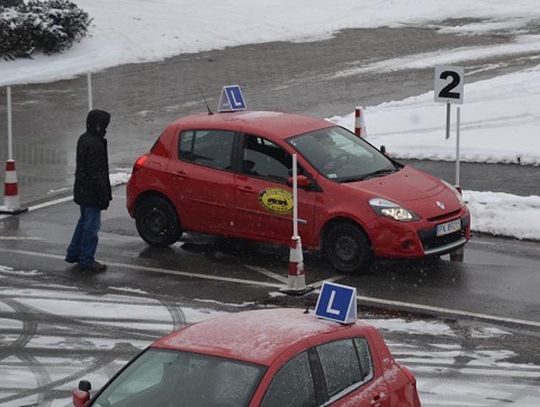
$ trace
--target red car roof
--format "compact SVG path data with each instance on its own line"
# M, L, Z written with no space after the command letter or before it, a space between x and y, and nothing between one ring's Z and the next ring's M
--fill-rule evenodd
M239 111L241 112L221 113L217 113L210 115L206 113L187 116L174 122L173 125L178 125L186 129L217 129L241 131L269 137L285 138L322 128L332 127L337 125L324 119L287 113L264 111Z
M320 319L313 314L304 314L302 309L269 309L228 314L201 322L181 329L155 342L152 347L189 351L214 355L265 365L269 365L281 354L289 348L309 338L342 330L343 336L362 334L368 326L361 323L349 325L341 325L335 322Z

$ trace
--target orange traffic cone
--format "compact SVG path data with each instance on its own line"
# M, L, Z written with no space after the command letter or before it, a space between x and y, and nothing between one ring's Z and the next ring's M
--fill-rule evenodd
M0 213L7 214L16 214L27 211L29 209L20 207L20 201L18 193L18 185L15 164L15 160L7 160L6 163L5 179L4 198L4 205L0 207Z

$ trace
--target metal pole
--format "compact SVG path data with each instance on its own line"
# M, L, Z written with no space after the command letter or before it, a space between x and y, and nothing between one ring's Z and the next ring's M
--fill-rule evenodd
M456 138L456 171L455 182L456 186L460 186L460 107L457 107Z
M90 112L93 108L92 88L92 81L91 72L88 72L87 75L87 79L88 99L88 109Z
M450 105L451 107L450 103L447 103L446 116L446 139L449 139L450 135L450 114L451 112Z
M12 123L12 117L11 94L11 87L7 86L7 120L8 142L8 160L13 160L13 146Z
M298 237L298 208L297 197L298 193L297 188L297 155L293 153L292 158L293 182L293 238Z

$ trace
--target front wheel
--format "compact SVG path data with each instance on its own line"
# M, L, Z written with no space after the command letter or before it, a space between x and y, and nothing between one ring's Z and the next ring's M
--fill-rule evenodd
M135 215L137 231L144 241L153 246L162 247L167 247L174 243L179 239L181 232L178 217L175 209L169 201L161 197L154 196L145 199L137 205Z
M339 223L331 227L326 234L323 242L325 254L332 265L339 271L347 273L356 272L367 270L372 259L372 255L369 242L363 231L357 226L351 223Z

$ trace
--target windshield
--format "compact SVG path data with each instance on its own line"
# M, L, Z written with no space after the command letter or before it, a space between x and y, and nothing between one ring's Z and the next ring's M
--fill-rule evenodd
M340 182L347 182L363 180L375 176L381 176L399 170L400 166L394 163L370 144L341 127L337 126L318 130L297 136L289 140L290 144L321 174L330 179Z
M121 373L99 396L91 406L98 407L113 407L142 406L146 407L201 406L209 407L226 405L237 406L247 406L266 367L223 358L187 352L155 349L150 348L142 354Z

